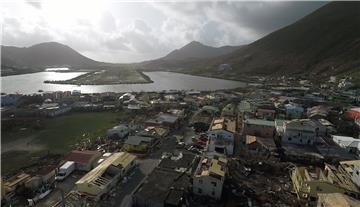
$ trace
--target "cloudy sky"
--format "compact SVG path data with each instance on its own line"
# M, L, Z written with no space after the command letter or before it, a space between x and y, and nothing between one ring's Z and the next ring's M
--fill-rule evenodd
M170 2L162 1L137 1L133 2L117 0L108 1L102 0L68 0L16 1L0 1L2 45L8 45L25 47L42 42L55 41L68 45L83 54L95 60L110 62L135 62L157 58L165 55L174 49L179 48L194 40L213 46L234 45L248 44L275 30L290 24L327 3L325 2L274 2L212 1L174 1Z

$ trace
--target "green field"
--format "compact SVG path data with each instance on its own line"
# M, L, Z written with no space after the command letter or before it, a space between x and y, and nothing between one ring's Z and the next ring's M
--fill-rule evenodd
M17 149L2 153L2 173L7 173L31 164L35 162L37 157L48 152L55 154L64 154L68 152L73 148L74 144L84 139L91 139L91 140L100 136L104 136L107 130L108 129L118 124L119 120L123 120L126 115L121 112L113 113L115 112L96 112L92 113L75 113L51 119L47 119L42 130L32 130L26 133L20 131L17 133L2 133L2 147L8 147L12 142L10 141L15 139L20 145L24 145L22 150L17 145ZM31 137L31 145L39 145L43 147L42 149L31 150L27 148L26 143L21 143L22 140L29 141L29 134Z
M353 81L352 81L355 85L355 87L360 88L360 70L353 72L351 75L353 79Z
M90 72L79 76L69 80L52 81L50 80L44 82L47 83L66 84L83 85L101 85L124 84L133 84L148 83L152 83L152 80L147 76L143 73L135 70L123 69L121 70L106 70Z

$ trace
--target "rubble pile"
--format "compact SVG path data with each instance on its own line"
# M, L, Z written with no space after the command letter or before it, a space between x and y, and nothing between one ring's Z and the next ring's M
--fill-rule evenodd
M296 196L292 191L292 185L288 171L292 164L266 160L254 159L253 160L249 159L233 158L230 163L229 168L230 179L233 184L232 189L233 194L241 198L254 204L255 203L262 206L266 205L271 206L301 206Z

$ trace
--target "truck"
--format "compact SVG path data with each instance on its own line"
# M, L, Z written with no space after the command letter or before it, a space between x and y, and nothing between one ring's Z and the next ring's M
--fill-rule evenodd
M34 198L30 199L27 199L29 207L30 206L35 206L36 204L37 203L42 199L48 195L52 190L49 185L48 187L46 184L46 186L42 186L39 191Z
M68 161L64 163L59 169L57 174L55 178L57 181L61 181L63 180L72 173L75 169L75 162L73 161Z

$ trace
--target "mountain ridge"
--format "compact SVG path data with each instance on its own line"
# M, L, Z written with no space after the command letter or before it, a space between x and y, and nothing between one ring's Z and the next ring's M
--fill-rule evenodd
M234 68L240 72L260 74L270 74L279 73L292 74L305 73L309 72L315 74L326 73L330 75L354 69L354 67L359 68L360 64L360 2L331 2L294 23L276 31L248 45L241 50L220 58L213 63L213 67L224 62L231 64Z
M229 77L235 78L245 75L301 75L305 74L316 77L316 75L327 76L346 73L360 69L360 2L330 2L294 23L273 32L261 38L230 53L215 57L196 60L168 61L161 59L149 61L141 65L144 69L165 68L176 71L193 74L220 77L224 78ZM223 64L230 65L232 69L223 71L218 68Z
M99 62L86 57L77 52L68 46L54 42L41 43L28 47L22 48L10 46L1 46L2 50L2 69L18 67L23 68L54 66L62 66L67 65L73 68L90 68L115 69L130 68L140 70L163 70L226 78L230 77L234 79L243 75L298 75L305 74L316 77L316 75L327 76L341 74L360 69L360 2L331 2L292 24L275 31L266 36L247 45L214 47L205 45L197 41L193 41L182 47L172 51L163 57L158 59L128 64L115 64ZM224 71L219 69L221 65L230 66ZM54 52L51 48L58 48Z
M230 46L214 47L203 44L197 41L193 41L178 49L176 49L160 59L169 60L184 60L190 58L194 59L203 58L210 58L219 56L227 54L232 52L240 48L242 46Z
M74 68L85 67L93 67L101 64L101 62L96 61L86 57L68 46L57 42L45 42L26 47L4 46L3 44L1 47L1 64L2 68L6 67L19 68L38 68L55 67L66 66Z

